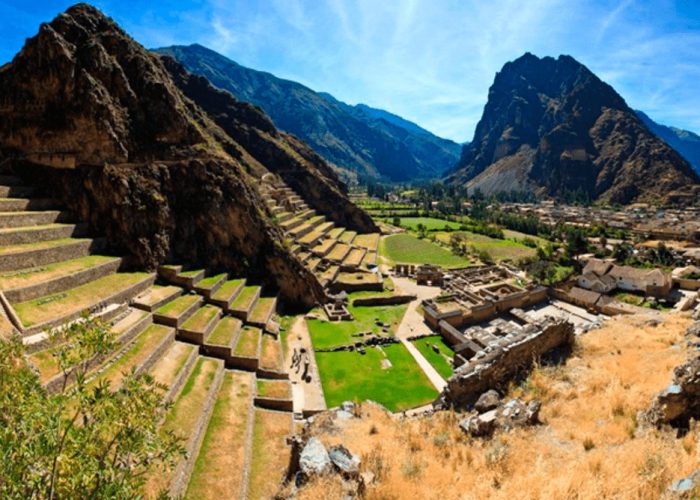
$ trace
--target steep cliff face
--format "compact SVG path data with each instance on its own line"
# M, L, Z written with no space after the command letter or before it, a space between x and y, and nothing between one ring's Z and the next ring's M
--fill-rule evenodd
M271 74L244 67L209 49L197 44L188 46L176 46L159 49L156 52L174 57L190 71L205 77L218 87L230 92L237 98L261 107L272 119L278 127L299 137L327 160L342 168L365 177L376 178L381 177L397 181L437 177L453 165L459 156L459 144L440 138L417 126L383 111L360 106L349 106L324 93L314 91L296 82L278 78Z
M614 89L600 80L584 66L568 56L538 58L531 54L527 54L508 64L497 74L473 141L463 149L462 156L454 171L448 177L449 182L458 182L488 192L516 190L558 196L570 191L582 190L593 199L603 199L617 203L628 203L634 201L660 201L670 191L698 182L698 177L687 162L675 151L649 131Z
M65 203L82 220L89 221L95 232L106 235L113 250L130 254L136 267L152 268L168 260L194 265L225 268L243 274L255 276L278 288L287 300L309 306L323 296L320 284L286 248L282 234L272 221L256 187L260 175L285 167L306 185L316 178L320 197L328 194L335 218L360 230L375 229L369 218L348 201L327 165L310 157L305 145L276 131L269 120L255 107L229 102L231 109L209 109L223 127L180 90L160 58L144 49L97 9L80 3L41 27L39 32L0 73L0 149L15 157L15 171ZM76 161L76 169L57 168L66 156ZM188 80L183 73L178 83Z

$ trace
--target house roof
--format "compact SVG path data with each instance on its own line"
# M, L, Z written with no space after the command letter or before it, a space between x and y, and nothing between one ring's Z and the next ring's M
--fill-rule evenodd
M583 270L583 274L593 273L599 276L605 275L609 270L612 264L609 262L599 259L590 259L587 263Z

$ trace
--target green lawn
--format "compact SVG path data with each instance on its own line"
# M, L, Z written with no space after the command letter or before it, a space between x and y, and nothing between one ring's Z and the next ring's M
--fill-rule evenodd
M455 230L460 229L460 224L458 223L430 217L399 217L401 227L414 231L418 231L418 225L421 224L425 227L427 231L433 231L450 229ZM393 218L386 218L386 222L391 223L393 222Z
M376 325L376 319L380 320L384 324L390 324L390 332L392 336L406 311L407 305L360 307L349 305L348 309L354 317L354 321L328 322L329 321L311 319L307 321L309 331L315 349L321 349L350 344L362 338L351 336L359 332L370 331L378 335L385 335L382 331L382 327ZM352 304L352 296L349 303Z
M367 348L365 356L355 352L345 351L315 354L319 370L327 406L331 408L339 405L345 400L373 400L383 405L391 411L397 412L427 404L435 399L438 393L407 350L401 343L381 347L383 352L376 348ZM383 359L388 359L392 366L385 369L381 367Z
M469 266L471 263L469 260L462 257L455 256L447 250L429 241L419 239L411 234L398 234L387 236L380 241L380 254L391 263L410 263L421 264L428 263L449 268Z
M489 254L491 258L498 262L505 260L510 260L514 261L522 258L535 256L536 249L527 246L517 241L506 239L504 240L492 238L488 236L465 231L459 231L457 232L445 232L435 233L438 240L446 244L449 244L451 236L455 234L465 237L468 246L473 246L479 251L485 251Z
M445 356L451 360L454 355L454 351L444 340L441 335L435 335L414 340L412 342L421 353L443 378L448 379L453 373L453 368L451 362L446 359ZM436 345L440 351L440 355L433 350L433 345Z

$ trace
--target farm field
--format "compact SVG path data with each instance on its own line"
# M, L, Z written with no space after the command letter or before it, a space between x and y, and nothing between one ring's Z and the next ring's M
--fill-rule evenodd
M517 241L511 240L502 240L483 235L465 231L460 231L456 232L442 232L434 233L437 239L445 244L449 244L451 236L455 234L465 237L468 246L472 246L478 251L484 251L488 253L492 259L498 262L506 260L514 261L520 259L534 256L536 253L536 249L527 246Z
M428 263L448 268L463 267L473 264L470 260L465 258L454 255L447 250L429 241L423 240L409 234L397 234L384 237L380 243L380 255L385 258L388 264L399 263L406 263L421 264Z
M356 352L344 351L328 353L315 353L327 406L331 408L347 400L358 401L369 399L378 402L394 413L426 404L434 400L439 395L403 344L394 344L368 348L365 355Z
M425 227L427 231L440 231L448 229L457 230L461 227L460 223L429 217L405 217L400 219L400 226L403 228L414 231L418 231L418 225L421 224ZM385 222L392 223L392 219L389 219Z

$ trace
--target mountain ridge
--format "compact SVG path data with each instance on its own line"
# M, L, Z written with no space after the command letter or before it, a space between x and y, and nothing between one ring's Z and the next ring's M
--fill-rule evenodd
M653 120L645 113L639 110L635 110L636 113L650 130L682 155L688 161L698 174L700 174L700 135L693 132L676 127L661 124Z
M247 68L201 45L195 44L187 46L160 47L154 51L177 58L190 71L206 77L216 86L231 93L239 99L255 104L268 113L277 127L295 135L307 143L318 153L333 164L365 178L383 178L395 181L438 177L453 164L458 156L459 145L431 134L420 133L371 117L325 93L316 92L299 83L279 78L270 73Z

